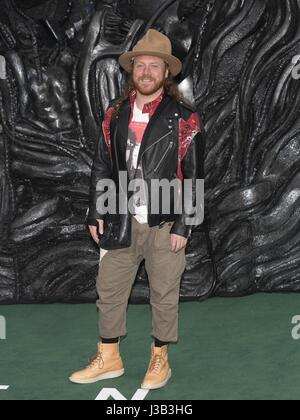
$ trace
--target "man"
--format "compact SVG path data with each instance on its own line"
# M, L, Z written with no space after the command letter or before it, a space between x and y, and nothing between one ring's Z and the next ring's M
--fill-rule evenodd
M126 335L126 311L130 294L140 264L144 258L150 285L154 342L152 346L150 363L142 385L142 389L157 389L166 385L172 375L168 359L168 344L178 342L178 314L180 283L186 266L185 251L192 228L188 222L188 216L193 214L196 197L196 179L203 179L204 142L201 123L198 114L181 100L174 77L180 73L183 64L172 54L171 42L165 35L150 29L131 52L124 53L119 60L120 65L130 74L128 86L123 96L107 112L103 126L103 135L100 139L95 156L92 173L90 203L88 222L91 235L100 246L100 265L97 283L101 341L98 345L98 352L86 369L72 375L70 381L85 384L123 375L124 369L120 353L120 339ZM123 170L129 175L129 181L138 182L140 177L144 181L139 195L132 197L132 209L122 213L119 206L115 216L98 203L111 195L96 185L103 179L112 179L117 185L117 196L121 195L122 185L120 174ZM182 214L177 213L179 202L183 203L183 193L176 194L171 192L168 199L169 211L163 211L160 201L161 193L149 195L146 191L151 189L151 183L154 179L176 181L181 185L188 179L194 181L190 189L191 203L184 202ZM153 212L152 205L158 203L159 211Z

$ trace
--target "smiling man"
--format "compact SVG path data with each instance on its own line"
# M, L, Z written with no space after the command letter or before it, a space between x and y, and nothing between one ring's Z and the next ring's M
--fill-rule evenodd
M120 353L120 339L126 335L126 312L128 301L140 264L144 259L150 286L152 313L152 334L154 338L147 372L141 387L146 390L161 388L167 384L171 376L171 371L168 358L168 344L178 342L178 319L180 284L186 265L185 250L193 227L188 221L193 215L196 203L196 181L204 178L204 139L200 118L193 108L182 100L174 78L181 72L182 64L172 53L171 41L156 30L149 30L132 51L124 53L118 61L129 75L128 84L121 98L108 109L104 120L102 134L97 145L91 179L90 201L88 223L91 235L100 248L100 263L97 283L101 341L98 345L98 352L85 369L73 374L70 379L73 383L86 384L124 375L124 368ZM120 192L119 177L121 171L126 171L131 182L143 181L144 188L139 195L133 197L133 207L124 214L118 209L117 214L113 214L98 205L105 192L97 189L98 182L107 179L115 181ZM176 196L174 191L168 196L169 211L165 212L160 204L158 212L152 212L153 204L160 201L161 192L148 196L153 180L177 181L181 185L188 180L192 181L189 193L191 199L187 203L183 193Z

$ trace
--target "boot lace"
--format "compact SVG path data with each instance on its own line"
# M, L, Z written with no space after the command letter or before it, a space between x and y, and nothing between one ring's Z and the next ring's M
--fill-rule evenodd
M102 352L98 352L93 358L89 360L88 368L97 368L102 369L104 366L104 362L102 354Z
M162 363L162 356L160 355L156 355L152 357L149 369L151 373L152 372L159 373L161 369Z

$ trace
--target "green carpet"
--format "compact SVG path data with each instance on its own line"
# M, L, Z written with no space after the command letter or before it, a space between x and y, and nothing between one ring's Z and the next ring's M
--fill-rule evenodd
M285 399L300 399L300 342L292 339L292 318L300 313L300 295L277 295L273 294L234 299L212 299L202 303L188 303L180 305L180 342L170 347L170 357L173 376L168 386L161 390L151 392L146 396L146 400ZM94 400L103 388L116 388L126 399L131 399L139 387L149 361L151 338L151 315L149 306L128 306L128 337L122 343L122 354L126 370L126 376L92 385L82 386L69 383L67 379L70 373L82 367L96 353L97 331L97 312L94 305L60 305L0 306L0 314L6 318L7 328L7 340L0 340L0 385L10 385L9 390L0 390L0 400Z

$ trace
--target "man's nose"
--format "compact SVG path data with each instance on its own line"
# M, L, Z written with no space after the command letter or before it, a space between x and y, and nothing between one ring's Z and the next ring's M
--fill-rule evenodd
M145 68L143 74L145 76L150 76L151 74L151 69L149 68Z

